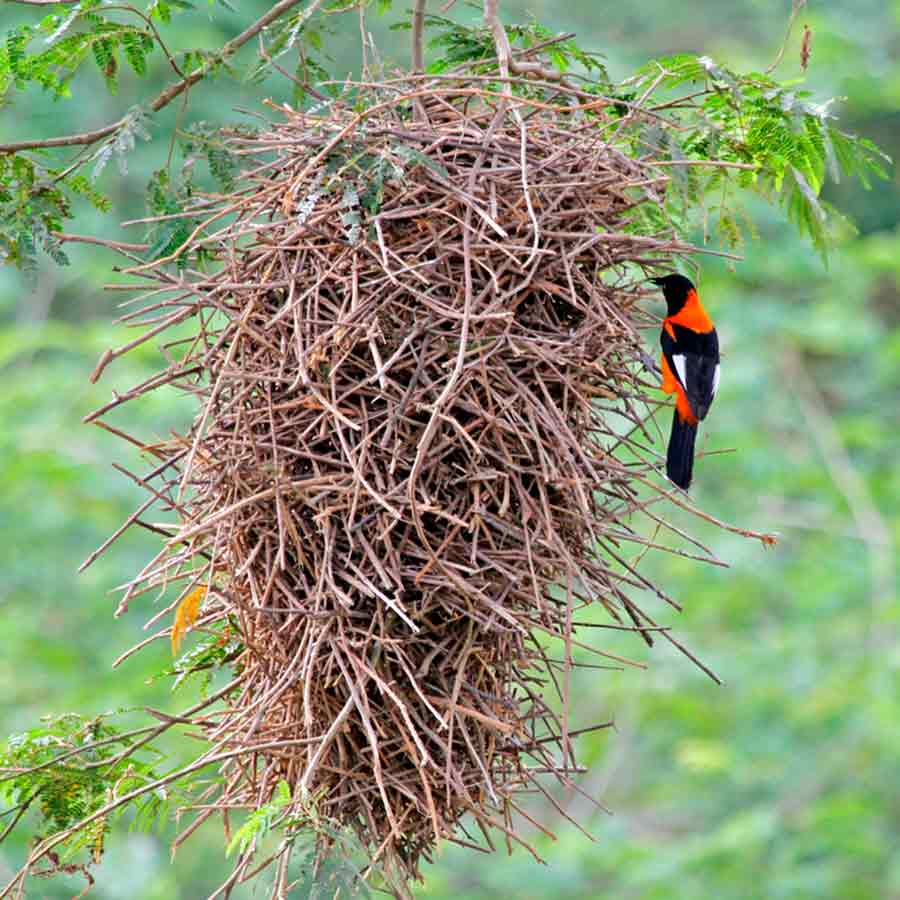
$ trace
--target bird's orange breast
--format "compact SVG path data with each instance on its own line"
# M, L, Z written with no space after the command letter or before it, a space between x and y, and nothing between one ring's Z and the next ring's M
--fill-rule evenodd
M692 288L688 293L687 299L681 310L673 316L667 317L664 321L664 327L675 340L673 325L680 325L699 333L707 333L713 330L714 326L712 321L702 304L696 291Z

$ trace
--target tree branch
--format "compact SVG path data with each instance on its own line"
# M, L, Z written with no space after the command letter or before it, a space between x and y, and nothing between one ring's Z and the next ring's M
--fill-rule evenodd
M18 823L30 807L32 803L38 795L39 791L36 791L29 796L16 807L14 807L17 811L14 817L0 835L0 844L4 841L15 828Z
M150 245L145 243L132 243L109 240L88 235L84 235L61 232L52 232L52 236L61 242L78 243L83 243L107 247L116 250L135 253L145 252L149 249Z
M534 75L546 81L565 83L564 74L555 69L548 69L537 62L517 61L514 57L506 31L499 17L498 8L498 0L484 0L484 23L491 29L497 53L501 75L504 79L508 79L510 75ZM527 53L537 48L527 48Z
M511 49L507 33L499 17L498 8L498 0L484 0L484 23L491 30L497 52L499 66L501 75L504 79L508 79L510 73Z
M215 753L208 751L192 763L154 781L146 783L122 795L115 796L104 805L64 830L43 838L31 851L26 862L0 893L0 898L11 896L12 891L21 885L37 863L57 846L82 829L149 792L154 791L213 764L271 749L277 749L287 746L305 746L321 740L319 736L312 738L269 741L233 750Z
M796 19L800 11L806 6L807 0L792 0L792 11L789 20L785 37L781 47L773 63L765 70L765 74L769 74L775 70L783 59L791 34Z
M8 154L31 149L41 149L67 146L90 145L112 134L121 127L125 120L124 117L112 124L96 130L68 136L41 140L33 140L0 145L0 153Z
M259 42L259 51L260 55L265 62L277 71L284 77L295 84L299 88L321 101L327 100L326 95L314 88L306 81L302 81L278 64L266 51L262 37L260 35Z
M414 74L420 74L424 72L424 51L423 46L424 16L426 0L416 0L412 16L412 70Z
M415 0L415 5L412 16L412 74L424 74L424 49L423 45L424 33L424 16L426 0ZM427 115L424 103L420 96L414 99L414 113L416 121L423 122L427 119Z
M93 144L113 134L125 124L129 116L124 116L115 122L94 131L43 140L33 140L0 145L0 153L13 153L25 150ZM281 0L247 29L223 46L216 59L225 59L237 51L269 25L303 0ZM165 89L149 104L151 112L158 112L209 73L211 61ZM325 0L313 0L304 14L304 20L308 19L324 4ZM18 0L16 2L43 3L43 0Z
M120 5L120 6L110 4L105 6L105 9L116 9L130 13L140 18L147 26L152 31L157 43L169 62L176 74L180 77L185 77L183 72L178 65L162 38L151 17L148 16L135 7L129 4Z

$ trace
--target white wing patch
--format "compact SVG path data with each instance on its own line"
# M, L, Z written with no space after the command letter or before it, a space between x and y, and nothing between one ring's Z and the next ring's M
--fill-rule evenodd
M682 386L686 388L686 360L684 355L673 355L672 359Z
M712 396L715 397L719 386L720 372L720 365L717 363L715 367L713 378L712 389Z

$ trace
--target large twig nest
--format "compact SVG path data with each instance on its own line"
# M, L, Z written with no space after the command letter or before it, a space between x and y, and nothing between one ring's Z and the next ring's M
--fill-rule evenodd
M284 119L257 138L234 138L229 147L250 163L233 193L196 214L207 222L188 249L201 248L213 274L145 265L158 287L145 309L155 328L195 317L195 339L171 345L169 368L130 396L171 382L195 393L201 406L189 435L154 449L162 461L146 484L177 511L181 521L163 552L132 584L124 601L150 586L182 579L183 593L208 584L204 623L235 622L243 649L235 664L239 684L226 711L203 727L215 746L246 751L225 764L223 787L207 804L263 804L284 778L298 803L314 795L319 815L354 828L375 857L413 875L440 838L458 839L461 819L470 814L484 832L515 836L519 794L578 771L568 729L568 686L577 610L601 603L611 626L632 629L650 643L654 623L627 594L648 585L628 564L631 516L663 484L643 421L651 409L639 333L642 267L666 265L684 248L668 235L642 235L634 217L641 204L658 204L659 171L616 150L602 107L561 91L553 106L517 99L498 114L499 95L457 86L428 94L424 120L413 115L412 87L365 91L366 111L334 104L319 114L281 110Z

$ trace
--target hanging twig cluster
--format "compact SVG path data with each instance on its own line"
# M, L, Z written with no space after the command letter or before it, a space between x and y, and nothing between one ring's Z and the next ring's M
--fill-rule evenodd
M576 655L591 651L628 664L578 635L578 616L589 605L604 609L608 628L635 632L637 640L675 639L636 603L640 592L669 600L632 565L634 549L650 542L633 528L638 511L666 526L654 506L671 489L658 472L660 457L648 419L656 405L639 329L651 319L639 306L645 275L671 268L674 255L689 250L670 234L643 234L633 221L640 204L660 204L665 175L615 148L616 117L605 118L604 104L562 85L550 102L446 80L424 92L417 80L358 88L354 101L304 113L281 108L278 123L258 137L233 137L228 148L248 164L234 192L190 212L204 221L171 256L135 269L155 284L129 319L148 327L145 339L179 326L159 375L116 398L90 418L167 384L194 393L200 406L190 433L151 448L160 462L139 482L178 517L161 552L129 586L120 606L162 585L181 585L178 601L206 588L201 622L210 629L227 620L240 638L235 687L224 711L197 721L214 754L228 753L215 794L204 798L201 819L219 810L261 806L285 780L298 807L314 796L318 816L353 827L377 864L411 877L441 838L471 843L463 819L478 825L486 840L520 841L521 792L545 793L579 771L570 726L569 682ZM232 880L253 872L252 846L240 855ZM276 855L287 872L288 841ZM192 267L200 250L205 272Z

